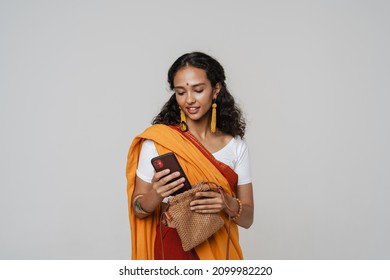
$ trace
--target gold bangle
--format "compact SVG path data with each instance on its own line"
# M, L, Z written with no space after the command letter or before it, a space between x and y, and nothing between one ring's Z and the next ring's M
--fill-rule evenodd
M237 198L234 199L236 199L239 206L239 208L236 214L232 217L231 217L233 221L235 221L241 216L243 208L241 200Z
M139 199L143 196L142 194L137 196L136 196L133 201L134 209L136 213L143 215L150 215L151 213L152 212L148 212L143 209L141 205Z

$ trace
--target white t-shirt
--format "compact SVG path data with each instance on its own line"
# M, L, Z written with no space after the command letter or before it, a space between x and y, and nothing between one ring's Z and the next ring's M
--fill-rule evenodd
M218 160L226 164L235 171L238 175L238 186L252 182L250 166L250 161L248 147L246 142L240 136L236 136L230 140L228 144L226 145L220 150L212 154ZM136 173L139 178L146 182L151 183L152 179L154 175L154 170L151 164L151 159L159 155L154 144L153 140L145 140L142 145L138 165L137 173Z

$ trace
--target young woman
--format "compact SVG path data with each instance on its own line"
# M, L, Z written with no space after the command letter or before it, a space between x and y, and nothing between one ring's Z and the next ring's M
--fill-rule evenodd
M229 216L233 221L230 226L229 251L230 259L242 259L243 257L238 238L238 225L247 229L252 225L254 205L248 148L243 138L245 131L245 123L240 110L226 87L224 70L218 61L206 54L198 52L181 55L173 64L168 73L168 81L173 94L153 121L153 125L134 139L129 152L126 172L128 183L129 212L132 238L132 259L139 259L177 259L225 259L228 235ZM192 185L200 181L209 181L216 182L223 187L225 193L213 192L197 192L197 198L188 206L194 211L201 213L220 213L225 222L224 226L207 240L188 252L183 251L176 229L164 224L160 225L160 215L172 193L183 187L184 178L178 172L170 174L168 169L156 173L151 164L151 158L169 152L174 152Z

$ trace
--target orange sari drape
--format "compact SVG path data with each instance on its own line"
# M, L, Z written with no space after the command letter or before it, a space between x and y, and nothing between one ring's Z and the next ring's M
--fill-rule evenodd
M159 211L156 211L151 215L143 219L137 218L134 213L132 205L132 196L135 186L136 173L139 156L142 144L145 139L153 140L160 155L170 151L174 152L178 159L191 184L204 180L216 182L222 186L227 193L234 196L234 191L233 181L228 179L221 173L221 169L214 159L210 157L202 146L191 139L186 135L169 126L158 124L148 128L142 133L134 138L129 151L126 170L127 182L128 206L131 232L132 242L132 259L146 260L150 260L154 259L154 242L156 234L156 227L159 221L160 215ZM195 248L196 253L201 260L225 259L228 236L228 219L226 215L222 215L225 221L225 225L209 239ZM229 259L243 259L241 248L239 244L239 234L237 225L232 221L230 228L230 244Z

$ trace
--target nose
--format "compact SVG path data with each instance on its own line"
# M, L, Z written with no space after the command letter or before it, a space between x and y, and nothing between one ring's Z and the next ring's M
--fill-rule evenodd
M189 91L187 94L186 103L188 104L192 104L196 101L195 100L193 93Z

